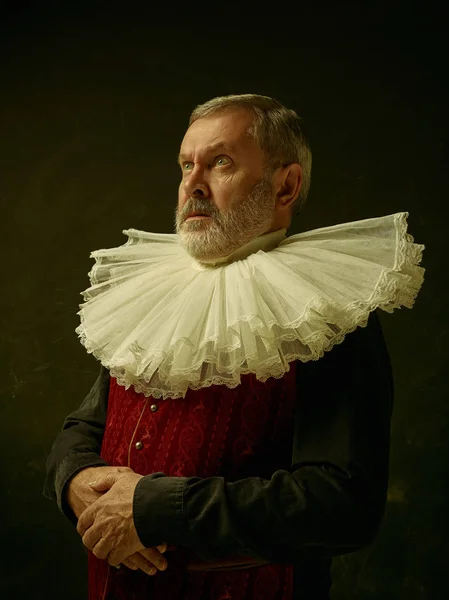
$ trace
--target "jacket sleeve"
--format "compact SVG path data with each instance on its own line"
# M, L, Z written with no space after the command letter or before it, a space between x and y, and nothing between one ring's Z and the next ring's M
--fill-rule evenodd
M78 409L69 414L64 421L62 428L55 440L46 462L46 475L43 493L46 498L56 500L59 507L63 514L75 524L77 520L75 516L65 500L66 487L70 479L77 473L87 467L108 465L100 456L102 442L106 419L110 377L109 370L101 365L100 372L93 386Z
M291 469L275 471L269 480L254 476L230 483L221 477L170 477L160 472L143 477L137 484L134 495L134 520L139 537L147 548L164 542L191 549L203 560L211 561L230 556L251 556L257 559L280 563L294 563L307 558L326 558L354 551L373 541L383 517L388 484L390 425L393 403L393 381L390 362L377 313L371 312L366 328L359 327L317 361L297 364L297 398Z

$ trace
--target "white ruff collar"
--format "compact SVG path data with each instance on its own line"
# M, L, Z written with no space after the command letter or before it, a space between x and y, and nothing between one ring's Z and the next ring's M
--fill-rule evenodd
M115 248L94 251L89 255L97 260L89 274L91 286L82 293L85 303L79 305L81 324L75 329L82 343L127 390L132 384L138 393L163 399L184 397L188 388L197 389L215 384L237 387L243 374L252 373L262 382L271 377L280 378L288 371L290 362L316 360L359 326L365 328L370 312L378 308L390 313L402 306L411 308L423 282L425 269L419 266L425 246L416 244L407 230L407 211L385 216L329 226L286 237L283 229L256 238L221 262L207 265L195 261L180 245L176 234L158 234L132 229L122 231L129 238L126 244Z

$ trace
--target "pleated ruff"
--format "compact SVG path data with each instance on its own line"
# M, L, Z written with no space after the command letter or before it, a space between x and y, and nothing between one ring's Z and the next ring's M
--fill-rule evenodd
M202 265L188 255L174 234L155 234L132 229L123 231L130 238L124 246L92 252L96 262L89 275L92 286L82 293L85 301L79 312L81 323L76 331L84 347L97 358L126 389L132 386L146 397L161 398L180 398L190 391L218 384L236 388L245 374L254 374L259 381L283 377L293 360L317 360L358 327L366 326L369 314L377 308L389 312L402 307L412 308L424 278L424 268L420 267L424 245L415 244L407 229L407 212L326 227L284 238L273 248L274 231L248 243L245 258L214 266Z

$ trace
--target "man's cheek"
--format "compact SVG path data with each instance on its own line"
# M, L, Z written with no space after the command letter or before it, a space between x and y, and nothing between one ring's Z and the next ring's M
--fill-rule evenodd
M188 199L187 194L185 193L183 180L181 180L178 187L178 210L181 210L183 206L184 206Z

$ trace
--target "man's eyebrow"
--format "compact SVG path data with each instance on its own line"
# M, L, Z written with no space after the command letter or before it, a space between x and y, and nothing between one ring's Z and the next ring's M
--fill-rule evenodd
M218 143L204 148L204 153L207 154L212 153L218 151L224 151L228 153L232 153L235 152L235 148L232 146L228 144L222 143ZM178 163L180 164L182 160L185 160L187 155L182 153L179 153L178 158Z

